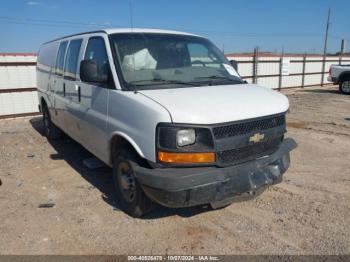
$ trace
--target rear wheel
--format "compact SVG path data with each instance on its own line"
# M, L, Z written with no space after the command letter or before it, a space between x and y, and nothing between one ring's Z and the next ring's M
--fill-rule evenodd
M51 119L48 108L46 104L44 104L42 108L43 108L43 119L44 131L45 135L49 140L53 140L61 138L62 132L58 127L57 128L54 124L51 120Z
M153 209L154 203L146 196L138 182L135 176L134 166L140 165L140 160L136 153L131 150L123 150L118 153L113 162L113 177L116 191L117 199L119 205L122 210L128 214L133 217L141 217L145 214Z
M342 81L339 85L339 89L341 93L345 94L350 95L350 80L346 80Z

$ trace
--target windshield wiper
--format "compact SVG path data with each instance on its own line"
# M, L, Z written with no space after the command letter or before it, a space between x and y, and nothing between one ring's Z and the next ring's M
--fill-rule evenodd
M213 80L223 80L232 82L243 83L243 81L239 79L233 79L229 77L223 76L211 75L213 76L206 76L200 77L196 77L196 79L209 79L210 81L210 85L214 84L213 83Z
M185 82L177 80L170 80L159 78L154 78L152 79L140 80L132 81L128 82L128 84L134 87L134 88L138 86L145 86L148 84L139 84L137 83L150 82L156 82L159 86L159 84L163 85L164 84L179 84L184 85L197 86L198 84L190 82Z

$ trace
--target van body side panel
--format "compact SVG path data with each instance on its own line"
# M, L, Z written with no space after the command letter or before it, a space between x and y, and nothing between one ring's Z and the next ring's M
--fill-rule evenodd
M65 88L65 94L64 98L66 108L64 116L65 120L65 125L67 129L69 134L77 141L81 144L83 142L81 138L80 132L79 121L79 116L78 112L79 104L77 92L76 88L77 80L77 70L81 53L81 48L83 40L82 38L75 38L70 40L70 42L66 54L64 69L64 75L63 80Z
M65 103L65 90L63 78L63 73L64 59L66 52L68 43L67 39L58 43L59 45L58 51L56 53L56 61L51 80L51 87L52 105L54 109L50 115L54 123L68 134L66 127L65 122L65 116L64 118L66 108ZM59 58L61 61L61 67L63 68L57 69L58 63Z
M108 98L110 86L93 83L82 82L79 74L80 66L80 62L85 59L86 56L91 55L90 59L96 59L95 54L105 54L105 50L100 50L100 48L105 48L104 43L106 35L104 34L93 34L85 37L81 50L77 73L77 78L74 87L71 91L73 95L71 103L71 108L78 120L76 124L76 131L79 136L80 142L82 144L91 152L103 161L108 162L109 155L107 150L108 146L107 120L108 116ZM97 39L100 41L98 46L91 50L91 39ZM91 52L86 54L88 46ZM108 57L104 56L106 62L108 63Z
M61 76L53 75L52 84L52 90L51 92L53 107L54 108L53 112L50 112L50 115L55 124L59 127L66 132L67 132L66 126L65 123L65 118L66 104L65 100L66 100L64 92L64 84L63 77Z
M105 149L108 148L107 119L107 113L108 89L97 86L90 85L86 83L79 83L80 90L81 94L81 101L77 106L75 111L79 120L78 127L79 125L79 135L82 142L87 149L102 160L105 161L108 157L108 151Z
M55 124L57 121L54 115L53 95L52 94L53 87L52 85L54 69L59 42L52 42L42 46L39 51L38 57L36 75L37 73L38 100L40 104L43 98L45 101L49 109L51 115L53 115L52 120Z
M119 133L127 134L132 141L131 143L138 145L142 157L155 163L156 159L155 145L156 129L157 124L161 122L171 122L171 118L167 110L159 104L150 99L142 94L129 91L115 90L110 90L108 108L109 113L108 124L109 142L113 136Z

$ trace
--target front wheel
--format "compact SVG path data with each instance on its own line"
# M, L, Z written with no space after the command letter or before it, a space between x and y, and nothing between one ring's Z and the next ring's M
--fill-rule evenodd
M116 191L117 199L119 205L122 210L128 214L133 217L141 217L145 214L153 209L154 203L146 196L138 182L135 176L134 166L139 165L140 161L138 156L133 151L129 150L123 150L118 153L113 162L113 175L114 183Z
M342 82L339 85L339 89L341 93L348 95L350 95L350 80L346 80Z

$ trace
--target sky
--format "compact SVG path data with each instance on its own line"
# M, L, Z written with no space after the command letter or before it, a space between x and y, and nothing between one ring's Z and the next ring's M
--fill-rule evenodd
M155 28L180 30L197 34L207 37L226 53L239 52L250 52L256 47L264 51L281 52L282 48L285 52L312 53L322 53L328 8L331 8L331 21L329 33L328 51L333 52L339 51L342 37L347 40L347 51L350 44L350 0L215 0L83 0L1 0L0 5L0 52L36 52L42 43L66 35L104 28L121 27L130 27Z

